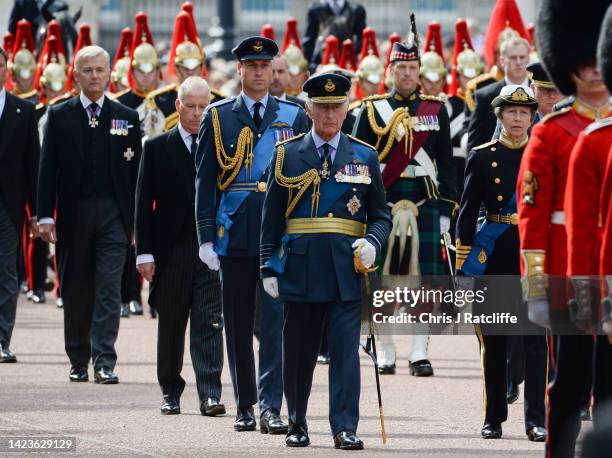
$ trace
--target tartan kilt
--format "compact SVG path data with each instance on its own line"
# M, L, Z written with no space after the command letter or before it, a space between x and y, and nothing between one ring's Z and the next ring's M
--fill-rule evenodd
M440 230L440 209L428 199L427 201L418 207L419 213L417 218L417 222L419 233L419 264L421 275L445 275L448 273L442 257L442 250ZM428 198L422 179L400 179L393 184L387 192L387 201L394 203L405 198L415 203ZM395 235L391 233L391 238Z

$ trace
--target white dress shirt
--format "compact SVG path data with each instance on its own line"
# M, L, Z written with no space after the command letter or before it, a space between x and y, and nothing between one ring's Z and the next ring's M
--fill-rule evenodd
M85 95L83 91L81 91L79 97L81 103L87 114L88 118L90 118L90 114L87 109L93 102ZM45 224L54 224L54 218L47 217L40 219L39 223L40 225ZM99 99L94 102L98 104L98 113L100 113L105 99L104 93Z
M326 143L330 145L331 147L330 157L333 164L340 138L341 132L340 130L333 138L328 141L326 141L316 134L314 127L311 131L315 146L321 158L323 154L322 146Z
M2 116L6 100L6 89L3 87L0 91L0 119Z
M249 97L243 92L240 93L246 105L249 112L252 117L254 116L254 105L257 101ZM259 101L262 105L260 108L260 117L263 119L268 100L269 95L268 93Z

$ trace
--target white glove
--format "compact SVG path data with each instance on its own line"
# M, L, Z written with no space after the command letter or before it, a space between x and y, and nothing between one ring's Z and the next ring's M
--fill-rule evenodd
M440 234L443 234L449 231L450 227L450 218L447 216L440 216Z
M200 246L199 251L199 259L207 265L209 269L214 271L218 271L220 266L219 259L217 254L214 250L212 242L206 242Z
M456 278L457 287L461 290L470 291L474 289L474 287L475 281L473 277L458 275Z
M370 267L374 264L376 256L376 250L374 246L369 241L364 238L359 238L352 244L352 248L357 248L358 246L362 246L360 257L362 262L366 268Z
M530 321L540 326L545 327L550 327L551 323L550 324L549 302L545 299L532 299L527 301L527 305L528 317Z
M262 279L263 287L266 293L270 296L275 299L279 297L278 285L278 281L276 277L268 277Z

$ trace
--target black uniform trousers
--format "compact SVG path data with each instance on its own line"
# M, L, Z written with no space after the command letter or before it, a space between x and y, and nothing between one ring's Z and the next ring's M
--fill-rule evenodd
M40 291L44 291L47 274L49 252L49 248L48 244L38 237L37 239L31 241L31 257L30 257L32 273L32 282L31 289L36 292Z
M186 384L180 374L182 369L187 321L190 320L190 353L195 374L198 394L201 401L211 397L221 398L221 374L223 366L223 322L221 306L221 293L218 273L210 270L199 260L196 240L179 241L173 248L170 257L155 286L156 292L155 303L158 309L157 376L163 394L180 397Z
M141 293L141 278L136 268L136 260L135 247L130 244L126 256L126 260L123 273L122 274L122 284L121 289L122 303L128 303L131 301L135 301L142 302Z
M580 410L589 403L592 392L594 401L593 408L593 419L595 427L604 422L604 413L599 408L612 399L612 347L604 335L595 336L559 335L556 339L557 346L555 354L556 360L556 375L548 390L548 434L546 448L546 456L552 458L574 457L576 440L581 428Z
M18 296L17 257L19 241L19 237L14 225L7 212L0 195L0 343L4 346L8 347L10 343L15 322L16 311Z
M357 431L359 416L360 378L359 349L361 308L361 301L348 302L316 303L287 302L285 306L285 318L283 332L283 367L284 391L287 404L290 425L302 426L306 424L307 407L312 385L313 375L323 333L327 332L327 344L330 358L329 373L329 419L333 436L342 431Z
M60 287L63 300L65 347L72 366L86 368L91 357L95 371L101 368L114 369L117 357L114 346L117 337L119 326L121 294L121 280L128 243L128 239L120 215L119 208L113 197L94 197L79 199L74 237L71 241L62 240L62 235L58 234L58 256L61 262L62 257L67 255L64 251L64 244L69 244L69 253Z

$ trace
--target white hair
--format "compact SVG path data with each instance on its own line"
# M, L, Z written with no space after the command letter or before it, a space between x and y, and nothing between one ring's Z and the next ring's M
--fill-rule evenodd
M180 86L178 90L177 98L182 102L187 95L189 93L193 90L204 90L210 97L210 88L207 82L202 77L196 76L192 76L187 78L186 78Z
M105 61L107 66L110 67L110 57L107 51L99 46L94 45L90 46L83 47L76 55L75 60L75 69L78 71L80 68L82 59L87 59L94 58L100 56L104 56Z

